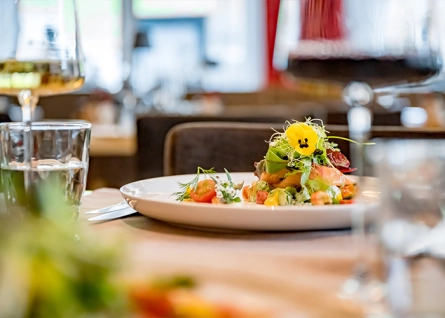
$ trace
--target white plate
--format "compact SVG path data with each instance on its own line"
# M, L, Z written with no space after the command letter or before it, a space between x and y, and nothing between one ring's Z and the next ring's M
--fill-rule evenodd
M148 179L134 182L124 186L120 189L123 196L135 210L144 215L162 221L184 225L220 229L278 231L346 228L351 226L351 214L358 205L356 204L320 206L285 206L271 207L250 203L241 203L228 205L182 202L177 202L172 194L180 191L179 182L186 183L191 181L196 175L178 175ZM377 178L365 177L361 188L366 199L365 210L368 216L376 209L379 196ZM243 182L248 185L257 179L252 172L247 173L231 173L232 180L236 183ZM225 174L217 174L225 181Z

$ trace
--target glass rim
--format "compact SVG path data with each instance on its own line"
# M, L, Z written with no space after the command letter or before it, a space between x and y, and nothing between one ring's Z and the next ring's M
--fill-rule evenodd
M51 130L58 129L63 130L86 129L91 129L92 125L91 123L79 120L80 121L53 121L31 122L31 130L43 130L47 129ZM5 122L0 124L0 129L2 130L6 129L15 130L22 130L26 127L26 123L20 122Z

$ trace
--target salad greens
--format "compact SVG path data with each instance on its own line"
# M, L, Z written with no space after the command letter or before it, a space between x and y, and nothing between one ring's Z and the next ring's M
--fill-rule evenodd
M327 149L336 151L337 144L330 142L327 136L327 132L322 122L319 126L315 120L309 118L303 123L297 122L293 124L287 122L287 126L283 132L276 132L272 136L269 142L269 147L265 157L266 169L267 173L274 173L281 169L288 167L302 172L306 174L310 172L312 163L329 166L333 166L327 154ZM305 150L307 149L312 150L311 152Z
M340 151L337 144L331 141L332 137L355 142L346 138L333 136L329 136L327 131L322 121L309 118L302 122L294 121L293 123L287 122L283 132L276 131L270 138L268 150L263 160L256 164L256 174L262 182L267 181L271 189L268 193L268 198L262 204L271 205L283 205L307 203L313 203L312 195L317 192L322 192L330 197L329 203L336 204L342 202L341 188L346 183L351 182L341 171L352 172L349 161ZM275 189L293 186L293 200L282 200ZM250 201L259 201L254 189L250 191Z

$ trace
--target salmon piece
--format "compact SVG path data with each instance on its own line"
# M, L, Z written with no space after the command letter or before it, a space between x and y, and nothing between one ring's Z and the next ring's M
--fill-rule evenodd
M345 175L340 171L336 168L323 166L317 164L313 164L309 178L310 180L320 179L329 185L333 185L341 187L350 184L356 183L350 178Z
M275 188L285 188L289 186L299 186L301 183L301 173L296 173L289 176L285 178L284 176L291 171L285 168L280 170L275 173L271 174L264 172L261 175L261 180L266 182L270 184Z
M260 180L264 181L270 184L275 184L281 182L281 181L284 177L285 174L289 172L289 170L285 168L274 173L270 174L264 171L261 175Z
M300 186L301 184L301 173L295 173L291 175L290 175L276 184L273 184L274 187L285 188L289 186L294 186L292 187Z
M341 187L351 184L356 183L352 179L345 175L339 170L337 168L331 167L322 166L315 163L312 167L309 178L310 180L321 179L325 183L329 185L333 185ZM285 178L284 175L291 171L287 169L282 169L277 172L272 174L265 172L261 173L261 180L267 182L275 188L285 188L289 186L301 186L301 173L296 173L292 174Z

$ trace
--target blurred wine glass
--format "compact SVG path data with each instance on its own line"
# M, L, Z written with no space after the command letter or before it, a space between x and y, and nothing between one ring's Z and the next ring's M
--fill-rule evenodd
M33 113L40 96L52 95L66 93L79 89L84 83L83 55L80 46L77 19L76 0L1 0L0 7L2 14L1 18L0 37L2 41L0 48L0 94L17 96L22 110L22 120L28 127L24 139L25 170L29 172L25 174L25 187L30 184L33 142L31 132L31 125L33 118Z
M358 184L363 183L363 147L369 136L372 123L372 114L369 105L373 100L374 93L379 90L393 90L399 87L411 87L428 84L440 73L442 66L437 20L440 12L437 7L438 1L411 0L281 0L277 30L274 63L277 69L285 71L282 75L283 83L288 87L297 91L308 93L307 87L316 87L320 83L329 83L336 87L341 87L343 101L349 105L348 118L350 137L360 143L351 145L351 161L357 168ZM352 276L344 285L343 296L359 298L370 291L367 289L370 278L364 250L365 234L364 207L359 197L352 218L352 227L360 241L358 247L361 252Z

